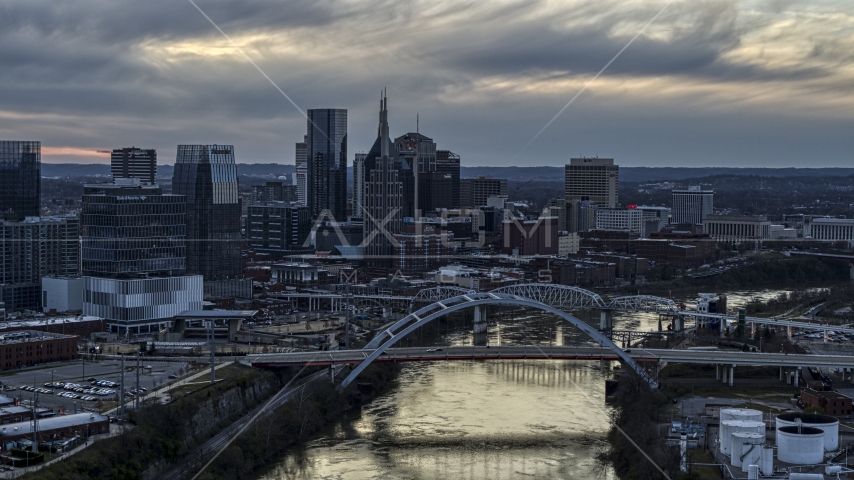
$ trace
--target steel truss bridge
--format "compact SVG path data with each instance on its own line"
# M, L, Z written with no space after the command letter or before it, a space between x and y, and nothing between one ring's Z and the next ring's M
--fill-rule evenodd
M579 287L550 284L536 283L502 287L488 292L500 295L509 295L529 299L562 310L599 310L602 314L600 325L600 330L612 330L610 315L614 312L641 313L652 313L673 317L676 321L677 330L681 330L683 325L692 321L697 323L713 321L738 322L739 318L733 315L712 314L680 310L673 300L661 297L646 295L621 296L608 300L593 292ZM368 295L353 295L350 300L357 305L406 308L412 313L417 306L477 293L472 290L456 287L443 286L421 290L414 296ZM854 335L854 327L831 326L801 321L753 317L744 317L744 323L754 329L759 325L770 325L787 328L790 335L792 327L810 330L830 330ZM332 311L344 310L346 303L346 295L332 293L328 294L297 293L295 294L278 294L276 298L306 299L319 307L324 301L328 302Z

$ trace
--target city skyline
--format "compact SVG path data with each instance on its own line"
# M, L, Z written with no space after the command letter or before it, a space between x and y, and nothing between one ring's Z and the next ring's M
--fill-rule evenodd
M806 4L772 2L673 2L536 141L523 150L532 137L666 5L665 1L626 3L573 2L556 6L543 3L507 3L499 7L449 3L384 6L380 17L375 3L277 6L263 2L248 5L197 3L303 111L320 107L349 110L349 161L371 145L376 92L385 85L396 99L392 137L414 130L418 113L421 132L454 147L468 166L564 165L570 157L598 155L619 158L622 166L844 166L850 163L853 91L850 68L854 6L836 0ZM104 10L88 0L81 0L73 10L63 11L46 2L8 3L1 10L17 21L5 32L0 54L7 64L0 86L5 102L0 111L0 138L39 138L44 163L109 162L109 156L94 151L138 143L169 153L179 144L226 141L240 149L243 162L293 164L293 146L305 132L305 118L189 3L162 2ZM390 29L407 33L390 45L384 34ZM172 164L175 159L165 155L160 164Z

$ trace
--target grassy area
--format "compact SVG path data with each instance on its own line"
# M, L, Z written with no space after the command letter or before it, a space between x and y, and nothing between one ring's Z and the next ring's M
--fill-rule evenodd
M211 386L208 376L204 376L193 382L187 383L169 390L173 398L191 394ZM232 364L216 370L216 379L217 383L227 380L232 380L236 379L246 372L246 367L239 364ZM194 369L191 375L194 374L203 369ZM175 379L175 382L180 381Z
M723 478L717 467L709 466L691 465L690 470L690 474L687 478L699 480L713 479L717 480ZM689 462L692 464L704 464L715 463L714 459L708 451L695 449L688 451Z
M732 406L732 408L748 408L761 411L764 413L775 414L780 413L789 409L785 408L781 408L770 406L761 405L754 403L744 403ZM761 399L757 399L758 401L762 401ZM772 401L777 401L776 399Z
M738 399L752 399L760 401L788 401L795 393L799 393L799 389L791 387L746 388L730 387L723 386L721 387L698 387L694 389L694 395L701 397L712 397Z
M169 390L170 396L175 397L184 396L202 389L210 385L210 381L202 381L196 382L187 383Z

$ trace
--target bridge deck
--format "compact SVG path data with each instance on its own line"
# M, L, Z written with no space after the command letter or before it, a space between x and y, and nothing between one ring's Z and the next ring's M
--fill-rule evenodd
M598 347L536 346L515 346L487 347L461 346L457 347L442 347L442 351L433 351L428 347L391 348L378 358L375 362L444 361L533 359L546 360L598 360L613 361L619 359L611 349ZM854 367L854 357L842 355L790 355L771 353L756 353L725 351L646 349L632 349L630 355L638 363L678 363L805 367ZM320 366L361 363L373 350L335 350L337 351L254 355L247 357L253 366L271 368L309 365Z

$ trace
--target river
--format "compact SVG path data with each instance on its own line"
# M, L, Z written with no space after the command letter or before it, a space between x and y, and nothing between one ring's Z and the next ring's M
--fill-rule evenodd
M261 480L308 479L387 479L392 480L445 478L479 480L528 478L575 479L614 479L612 468L597 461L597 454L606 448L609 408L604 399L604 379L610 377L610 365L598 362L544 361L498 361L494 362L438 362L405 364L396 385L364 407L360 417L340 420L298 448L290 450L262 476ZM489 344L582 344L588 341L575 328L535 312L517 309L491 320L489 331ZM740 306L755 298L766 300L793 289L785 287L727 292L730 308ZM615 329L657 330L658 315L614 315ZM472 344L470 331L453 331L442 334L441 344ZM597 325L599 316L584 312L578 317ZM694 298L673 298L693 308Z

